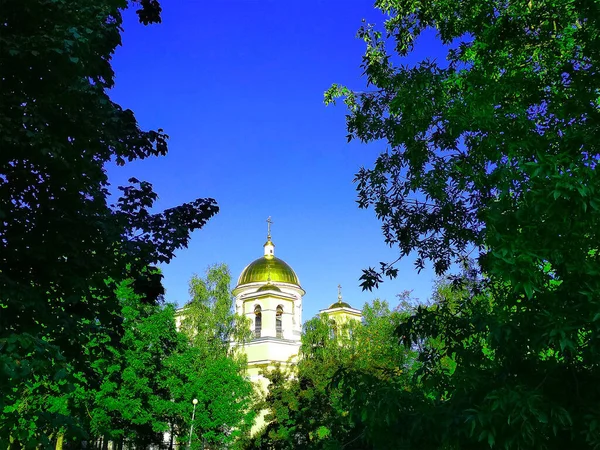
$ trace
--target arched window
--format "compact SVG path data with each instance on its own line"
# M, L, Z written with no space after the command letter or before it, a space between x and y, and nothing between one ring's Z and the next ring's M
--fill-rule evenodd
M337 322L336 324L335 320L332 319L329 321L330 329L330 337L331 339L335 339L337 335Z
M282 322L283 308L280 304L276 309L276 337L279 338L283 338Z
M256 305L254 309L255 318L254 327L254 334L255 338L257 338L261 337L262 321L262 313L260 305Z

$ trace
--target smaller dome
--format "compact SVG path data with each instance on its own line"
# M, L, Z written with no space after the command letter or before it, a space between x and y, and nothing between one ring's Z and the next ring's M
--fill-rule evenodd
M273 291L278 292L282 292L280 288L274 285L270 284L267 284L262 286L255 292Z
M348 303L340 301L339 301L330 305L328 309L340 308L343 307L350 308L354 309Z

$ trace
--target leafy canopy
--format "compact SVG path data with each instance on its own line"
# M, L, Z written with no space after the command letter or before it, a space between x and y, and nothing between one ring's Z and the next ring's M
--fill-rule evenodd
M247 319L237 314L234 309L235 299L231 290L231 275L227 265L222 263L209 266L203 278L195 275L189 281L190 301L178 312L181 333L185 335L193 350L194 357L181 366L184 371L192 371L198 374L197 381L192 384L183 386L182 396L195 392L195 397L199 400L194 423L193 445L200 447L201 443L213 445L220 448L235 441L238 437L248 431L254 421L254 411L250 408L254 397L253 385L246 378L246 360L243 352L236 352L237 344L242 344L250 339L251 327Z
M111 329L111 340L117 343L122 332L116 290L121 281L133 279L135 290L147 304L160 300L163 290L159 276L145 269L172 259L175 250L186 246L191 231L202 227L218 210L213 199L197 199L161 212L153 209L157 196L150 183L132 178L128 186L119 187L120 197L110 205L106 164L113 161L122 166L130 161L167 154L167 135L161 130L142 131L132 111L121 108L107 95L115 80L110 58L121 41L122 11L130 5L127 0L61 0L30 2L2 1L0 44L0 149L0 357L0 440L23 444L34 444L61 427L80 434L85 411L71 415L65 413L65 397L76 385L64 377L67 372L89 376L89 364L82 351L100 326ZM143 24L160 21L160 6L156 0L141 0L138 13Z
M206 271L205 277L193 276L189 283L190 301L186 304L181 312L181 329L188 337L195 347L199 348L205 358L212 358L229 356L236 359L241 357L240 352L235 352L232 343L236 343L242 345L251 338L251 328L248 320L234 311L235 299L231 290L231 276L228 266L224 264L216 264L209 267ZM245 368L245 361L239 360L240 366Z
M364 323L353 321L334 324L326 314L305 322L299 361L291 374L278 369L265 373L269 381L268 391L263 407L269 408L265 419L268 425L244 448L293 449L354 449L377 448L371 444L378 437L369 435L371 430L357 406L359 402L352 394L360 391L361 399L369 397L374 391L366 389L364 384L358 385L338 379L357 379L368 373L377 383L392 380L399 385L407 385L414 355L397 344L394 332L404 314L397 311L390 311L388 302L375 300L372 305L365 305L363 312ZM383 410L388 406L394 408L393 401L386 404L380 403L382 416L387 413Z
M455 293L432 309L423 307L397 331L407 344L424 341L429 347L419 355L424 367L419 380L432 402L411 416L427 423L403 434L413 446L423 435L419 428L427 429L431 439L420 448L480 448L487 445L508 448L596 448L600 443L600 390L596 381L600 359L600 254L600 174L598 170L600 119L600 4L590 0L490 1L456 1L380 0L375 5L387 15L383 29L368 24L357 34L367 45L362 64L369 90L361 93L335 84L326 94L326 102L346 96L348 137L366 142L384 141L388 146L371 168L362 168L356 176L359 206L375 208L387 243L398 248L401 257L417 252L416 268L421 269L429 259L440 276L471 253L477 256L478 281L463 275L455 280ZM415 51L420 34L433 31L447 52L445 61L424 60L409 67L402 59ZM398 274L393 264L381 263L381 268L364 270L362 285L367 290ZM441 361L452 361L455 369L449 378L440 367ZM409 414L414 407L408 402L403 413Z
M252 418L248 413L252 390L251 383L246 380L236 361L224 354L217 354L207 357L204 346L198 345L198 340L191 343L186 334L176 331L175 309L173 305L147 305L134 292L131 281L119 286L118 295L121 301L124 333L118 345L111 345L109 337L96 341L97 348L89 348L96 355L103 355L92 360L92 366L102 383L87 401L93 406L89 408L91 418L90 429L92 436L102 436L106 439L137 446L160 445L164 442L164 433L169 432L175 443L188 442L194 398L198 400L195 412L193 443L195 449L201 441L219 447L231 443Z

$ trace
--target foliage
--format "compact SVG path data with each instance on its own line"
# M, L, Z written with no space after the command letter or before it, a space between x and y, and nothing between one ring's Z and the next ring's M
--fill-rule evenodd
M121 300L124 333L118 345L112 346L109 338L99 339L94 343L104 349L89 348L93 369L101 382L98 390L93 393L91 414L91 430L94 436L103 436L114 441L125 440L141 447L162 442L162 433L170 430L172 424L182 424L185 419L178 414L182 404L187 406L191 403L190 399L175 398L171 384L175 382L190 383L196 374L190 373L191 381L174 362L182 358L190 350L185 337L176 332L174 318L174 309L172 305L163 306L143 304L129 282L119 286L118 296ZM98 357L103 350L104 357Z
M162 155L167 153L167 137L162 130L142 132L133 113L110 101L107 90L115 83L110 59L121 40L121 13L128 5L127 0L61 0L30 2L4 0L1 7L0 66L2 77L0 101L0 310L0 441L8 441L11 433L14 446L48 444L43 440L61 428L77 436L85 426L85 411L68 411L67 399L78 387L77 378L89 376L89 363L81 352L97 332L98 323L111 330L110 342L118 342L120 332L119 303L115 291L121 281L131 278L142 301L151 304L158 300L162 292L160 277L144 271L147 267L170 261L176 249L187 246L190 231L200 228L218 211L213 199L199 199L158 213L152 209L157 197L150 183L132 178L115 204L109 204L109 185L105 167L110 161L122 165L129 161ZM141 0L138 13L143 23L159 22L160 7L156 1Z
M181 320L181 331L191 344L195 357L186 364L203 375L195 389L199 401L194 424L195 435L206 444L215 445L220 449L224 443L229 443L246 432L253 422L255 412L251 409L254 393L251 383L245 379L246 361L242 353L236 352L232 342L243 343L250 339L250 325L246 319L234 311L234 297L230 289L231 279L229 268L224 264L216 264L207 268L205 277L193 276L189 283L190 300L179 313Z
M356 178L360 207L373 206L381 222L386 242L399 248L401 257L417 251L417 269L430 259L439 275L473 251L478 253L477 266L483 277L470 289L457 289L453 301L442 301L435 309L421 308L399 331L407 344L432 338L437 342L420 355L423 368L419 381L434 400L416 415L432 438L424 448L478 448L496 446L507 449L570 448L599 448L600 390L596 381L600 364L600 259L599 149L597 137L600 130L600 23L600 4L588 0L456 2L441 0L435 2L380 0L375 5L388 15L384 32L368 24L358 32L367 47L362 66L371 91L360 94L335 85L326 93L327 102L342 94L350 111L347 120L349 138L369 142L383 139L389 146L371 169L361 168ZM432 30L447 50L446 63L426 60L412 67L396 63L413 52L420 34ZM397 272L393 265L382 263L380 270L369 268L363 275L363 288L370 289ZM440 370L441 361L451 359L456 366L450 378ZM403 434L412 445L424 436L417 427ZM387 53L390 43L396 53Z
M101 382L100 388L94 393L90 410L92 435L105 437L116 442L123 441L142 447L163 443L165 431L187 443L192 414L192 399L198 399L194 420L195 440L202 439L208 444L220 447L233 440L245 425L252 389L250 383L244 379L236 362L224 355L215 355L211 358L207 358L202 347L191 345L186 335L177 331L175 325L175 308L171 305L162 306L144 304L134 292L131 283L123 283L119 289L119 296L122 300L122 311L124 334L118 346L112 347L107 339L97 342L98 347L108 345L105 358L94 359L92 366Z
M357 391L356 386L338 384L336 380L343 374L371 374L377 381L392 380L406 386L413 358L410 353L395 343L394 332L404 314L397 311L390 311L387 303L375 299L372 305L366 305L363 311L364 323L352 321L333 324L328 316L324 314L305 323L301 351L301 357L291 377L280 369L265 373L270 382L264 407L270 408L266 417L267 425L247 448L275 449L354 449L377 448L369 444L364 416L353 414L346 390Z
M240 359L241 355L232 348L232 342L243 344L251 338L250 324L247 319L236 313L234 309L235 301L230 288L231 282L231 274L226 264L216 264L208 268L204 278L194 275L189 283L189 292L191 299L185 306L181 314L181 329L201 352L204 358L224 357L229 356ZM239 359L240 367L245 367L245 361Z
M587 231L600 209L596 196L598 152L597 134L599 108L597 70L600 47L598 43L597 3L586 1L506 1L454 3L446 0L424 5L418 1L401 2L385 0L375 5L390 16L383 32L368 24L357 33L367 44L362 66L372 91L361 94L335 84L326 94L326 102L332 102L337 96L346 94L348 138L368 142L383 139L390 148L379 156L373 169L361 168L356 178L360 207L373 206L382 223L387 244L399 246L402 255L418 250L417 267L422 267L423 259L431 259L440 275L471 246L481 248L517 235L524 241L544 228L549 239L568 227L579 232L582 248L598 245L595 233ZM395 57L387 52L388 37L399 57L410 55L420 34L432 28L448 50L446 64L425 60L413 67L395 65ZM519 256L519 263L529 267L540 258L530 254ZM489 257L511 264L516 255L490 253ZM379 283L381 274L364 278L367 289ZM561 239L554 241L554 250L570 250ZM550 217L564 218L568 212L573 221L549 221ZM580 262L589 263L586 250L579 251ZM519 227L523 221L532 228Z

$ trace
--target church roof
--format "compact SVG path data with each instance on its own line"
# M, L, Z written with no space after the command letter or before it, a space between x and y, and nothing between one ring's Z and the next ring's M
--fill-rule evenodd
M275 285L268 283L268 284L261 286L256 292L270 291L281 292L281 289Z
M355 309L350 305L342 300L342 286L338 284L338 293L337 302L334 303L330 305L328 309L343 308Z
M338 301L330 305L328 309L339 308L345 307L346 308L350 308L354 309L347 303L342 301Z
M268 282L266 281L288 283L300 286L299 280L293 269L285 261L273 256L269 257L263 256L250 263L242 272L238 280L238 286L258 282Z
M272 283L286 283L294 285L301 289L299 280L293 269L286 263L282 260L274 256L274 250L275 246L271 239L271 218L267 220L268 226L267 241L264 245L264 256L255 260L247 266L242 272L238 280L237 288L247 284L267 282L267 286L261 287L260 291L268 290L272 290Z

